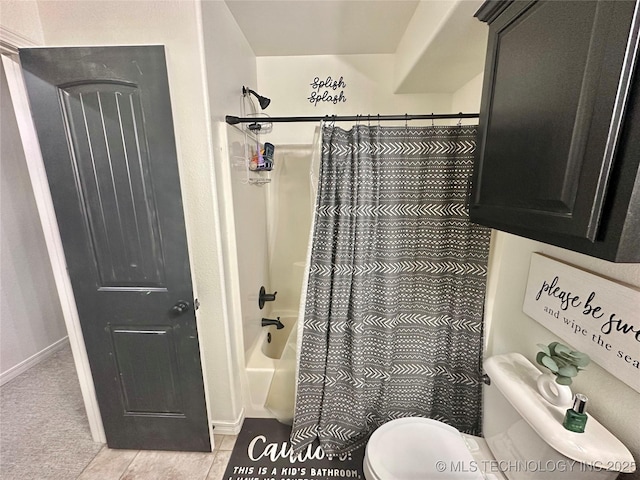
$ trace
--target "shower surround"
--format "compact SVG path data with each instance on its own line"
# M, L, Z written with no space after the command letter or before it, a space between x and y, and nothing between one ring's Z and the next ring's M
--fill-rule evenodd
M236 127L228 126L229 155L232 173L233 206L235 215L235 230L238 248L238 265L240 285L245 369L245 417L274 417L264 406L271 383L290 332L296 328L302 285L306 269L305 264L315 198L311 186L312 159L314 151L312 145L275 145L274 168L268 175L270 182L258 185L248 183L246 152L256 148L256 138ZM263 309L258 308L258 292L263 285L269 293L277 291L276 300L266 303ZM261 318L281 319L286 328L279 330L275 326L261 327ZM268 135L260 135L259 142L269 141Z

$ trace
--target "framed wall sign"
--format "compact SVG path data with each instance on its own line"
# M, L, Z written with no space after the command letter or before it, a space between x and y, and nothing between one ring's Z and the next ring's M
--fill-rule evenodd
M537 253L533 253L523 307L523 311L566 342L572 348L588 354L593 361L640 393L640 291L600 277Z

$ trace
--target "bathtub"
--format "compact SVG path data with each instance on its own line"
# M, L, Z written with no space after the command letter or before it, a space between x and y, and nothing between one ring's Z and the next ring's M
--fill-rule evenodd
M246 417L270 418L274 416L264 407L269 391L270 385L291 331L297 325L297 312L278 312L270 314L270 318L280 317L281 322L286 326L278 331L276 326L263 327L261 334L252 347L247 353L246 370L248 389L248 397L245 403L245 413Z

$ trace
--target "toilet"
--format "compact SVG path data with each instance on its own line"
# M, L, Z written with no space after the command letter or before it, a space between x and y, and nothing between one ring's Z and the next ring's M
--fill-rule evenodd
M490 380L483 390L483 438L462 434L457 429L436 420L414 417L399 418L384 424L373 433L367 444L363 466L365 480L532 480L592 480L615 479L620 472L629 473L635 471L634 458L626 447L590 415L584 433L574 433L563 428L562 423L567 406L560 407L549 404L538 392L535 381L541 372L521 354L511 353L487 358L484 363L484 368Z

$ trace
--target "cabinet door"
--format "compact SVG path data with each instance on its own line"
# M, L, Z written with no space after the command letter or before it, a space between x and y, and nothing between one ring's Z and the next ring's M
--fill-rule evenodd
M524 231L550 232L594 241L597 233L627 97L633 61L629 37L635 2L625 1L541 1L537 2L514 2L491 24L480 120L480 141L470 204L471 220L520 235Z

